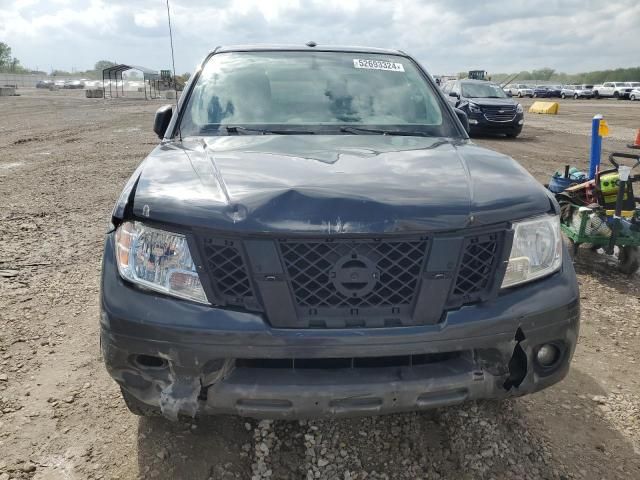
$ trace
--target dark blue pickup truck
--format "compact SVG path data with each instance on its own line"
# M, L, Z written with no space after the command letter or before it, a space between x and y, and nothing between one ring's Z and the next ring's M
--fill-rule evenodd
M248 46L219 48L208 55L185 89L178 106L165 106L157 112L154 129L163 140L135 170L114 208L104 250L101 292L101 349L109 373L116 380L131 411L141 415L235 414L261 418L293 418L364 415L425 409L481 398L503 398L535 392L559 381L567 374L579 332L579 295L574 269L561 240L558 205L542 186L511 158L469 142L466 114L453 108L421 65L405 53L391 50L318 46L312 43L305 46Z

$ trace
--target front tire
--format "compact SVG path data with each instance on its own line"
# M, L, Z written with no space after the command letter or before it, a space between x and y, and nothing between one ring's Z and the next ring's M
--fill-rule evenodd
M566 97L566 96L563 92L561 95L562 100L563 99L567 98Z
M574 94L574 99L576 100L580 99L579 98L578 94Z
M635 95L630 95L630 99L631 101L635 101L636 99Z
M594 93L594 97L597 99L601 98L600 97L599 93L597 92L599 91L595 91Z
M520 134L522 130L520 129L518 130L516 130L508 132L505 134L507 138L517 138Z
M616 99L620 99L620 97L619 92L615 91L617 92L614 92L613 97Z

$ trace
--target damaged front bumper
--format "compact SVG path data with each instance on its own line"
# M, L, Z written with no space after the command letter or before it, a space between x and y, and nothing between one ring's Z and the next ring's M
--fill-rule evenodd
M165 416L176 419L178 415L233 414L258 418L303 418L378 414L431 408L474 399L516 396L538 391L559 381L567 374L579 332L579 296L572 265L566 254L562 270L545 279L505 292L493 300L447 312L439 324L406 327L331 329L273 329L261 315L200 305L141 290L123 282L109 262L104 263L101 323L101 348L109 373L129 394L145 404L160 408ZM536 353L543 344L551 344L558 348L559 356L551 367L542 367L536 359Z

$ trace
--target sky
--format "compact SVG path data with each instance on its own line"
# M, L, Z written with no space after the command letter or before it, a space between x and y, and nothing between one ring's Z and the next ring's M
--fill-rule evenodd
M177 73L191 72L207 53L219 45L258 43L304 44L311 39L319 44L371 46L400 49L414 56L433 74L451 74L472 69L481 69L496 73L549 67L569 73L640 65L640 0L575 0L504 1L476 0L170 0ZM86 70L102 59L160 69L171 69L171 61L165 0L0 0L0 41L7 43L23 66L45 70Z

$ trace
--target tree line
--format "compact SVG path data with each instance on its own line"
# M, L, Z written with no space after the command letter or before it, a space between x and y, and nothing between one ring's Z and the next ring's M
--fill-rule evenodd
M0 42L0 72L23 73L27 73L29 70L20 65L20 61L16 58L12 56L12 51L10 46L4 42Z

